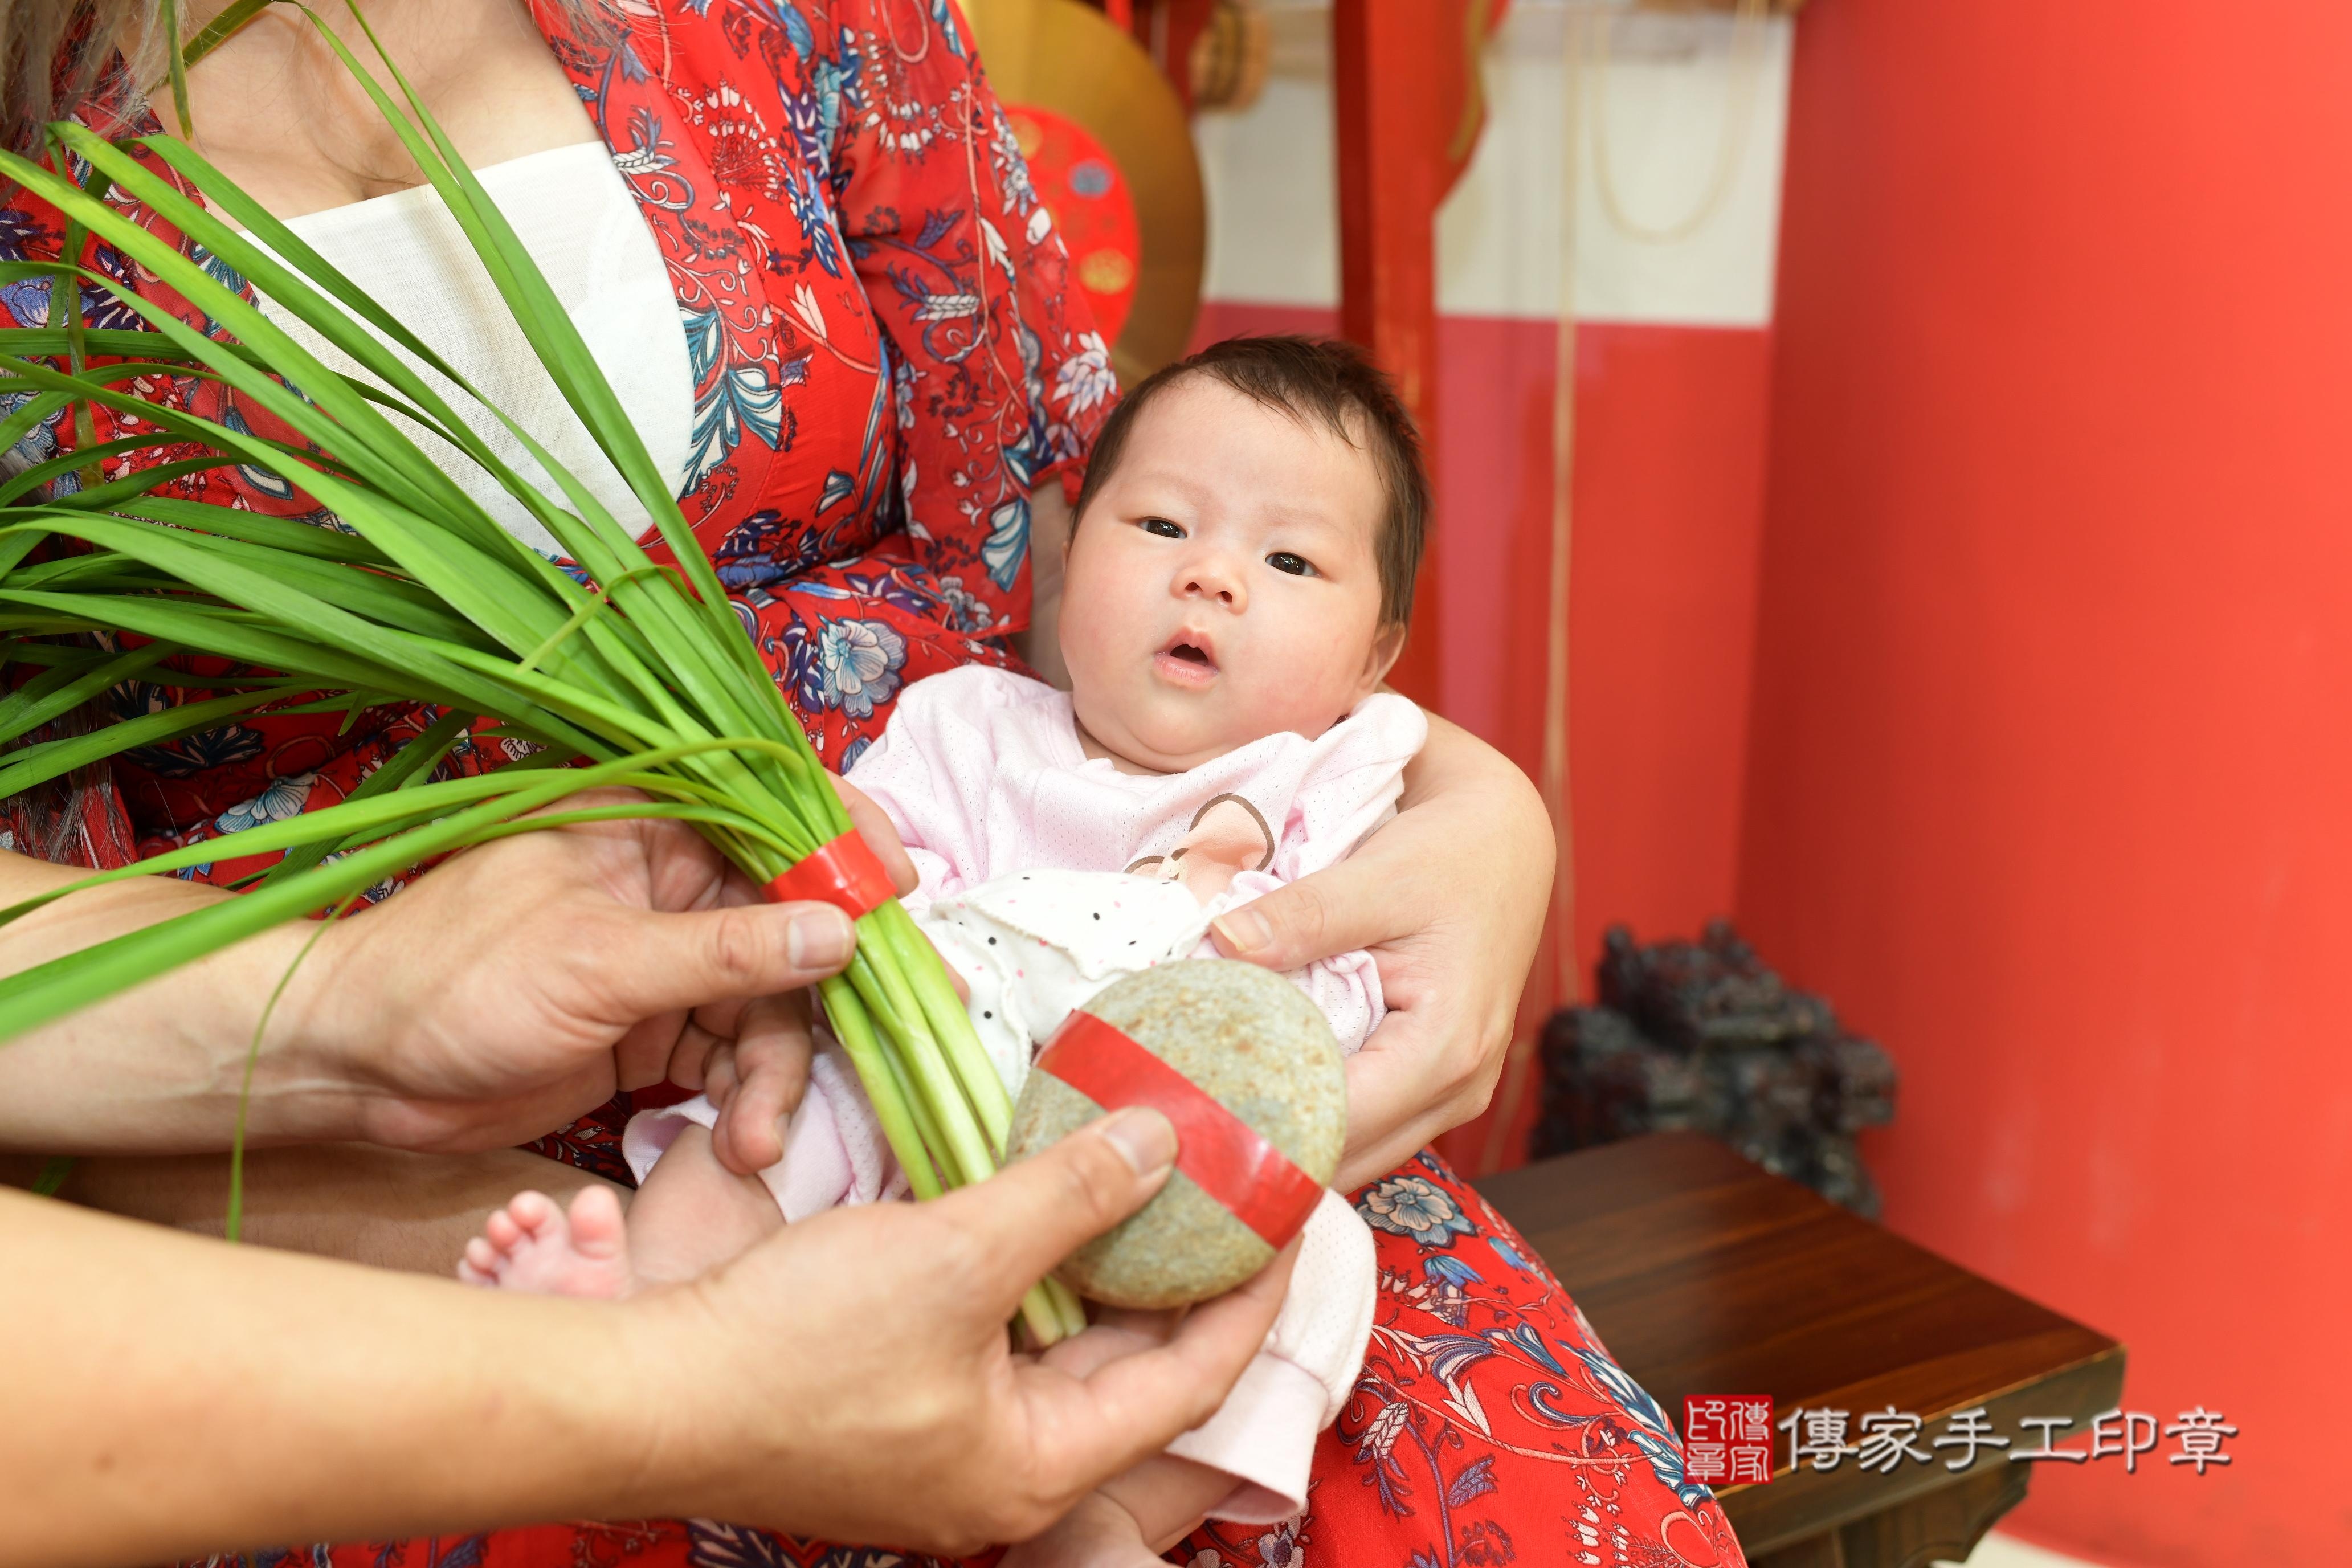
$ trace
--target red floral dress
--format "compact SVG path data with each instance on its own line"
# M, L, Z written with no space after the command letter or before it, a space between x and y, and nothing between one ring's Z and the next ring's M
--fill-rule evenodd
M540 0L536 17L607 142L667 261L689 347L696 396L685 507L754 638L831 764L845 768L880 728L904 683L966 661L1007 659L1003 637L1026 620L1028 495L1080 458L1115 394L1105 347L1066 278L1067 262L950 0L640 0L614 42L583 38ZM1360 1383L1317 1456L1308 1512L1271 1529L1205 1528L1170 1557L1192 1568L1325 1563L1352 1568L1486 1568L1498 1564L1738 1565L1741 1553L1708 1489L1687 1481L1674 1428L1600 1345L1559 1284L1468 1186L1428 1153L1354 1195L1380 1246L1381 1304ZM6 844L53 858L103 865L334 803L422 727L415 711L381 709L343 731L339 719L268 718L131 753L46 800L7 802ZM883 1568L906 1557L695 1521L548 1526L458 1538L312 1546L255 1554L253 1562L444 1568L609 1564ZM268 474L228 468L176 481L178 494L285 515L306 515L309 502ZM541 1152L626 1180L614 1149L625 1098L541 1143ZM0 213L0 260L58 255L64 229L55 211L22 203ZM247 418L220 385L191 379L146 389L218 420ZM90 245L84 259L218 330L108 247ZM46 285L0 286L0 305L24 325L49 320ZM180 700L171 687L134 681L106 699L124 717ZM72 442L71 427L56 420L28 436L19 457L41 461ZM140 324L95 289L82 301L93 325ZM115 468L178 456L162 444L108 460ZM446 765L467 772L503 760L463 750ZM226 858L196 873L221 881L252 868ZM128 423L104 422L100 442L138 434Z

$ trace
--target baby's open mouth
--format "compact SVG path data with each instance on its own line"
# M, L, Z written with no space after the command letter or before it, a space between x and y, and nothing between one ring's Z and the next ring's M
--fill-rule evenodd
M1196 640L1181 634L1161 648L1155 660L1162 678L1185 685L1203 683L1219 671L1212 648L1204 640Z

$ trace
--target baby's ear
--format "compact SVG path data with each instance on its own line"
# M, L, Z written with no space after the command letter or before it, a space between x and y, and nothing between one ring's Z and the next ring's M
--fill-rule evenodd
M1368 658L1361 688L1362 693L1368 695L1379 687L1401 655L1409 629L1401 624L1385 626L1377 633Z

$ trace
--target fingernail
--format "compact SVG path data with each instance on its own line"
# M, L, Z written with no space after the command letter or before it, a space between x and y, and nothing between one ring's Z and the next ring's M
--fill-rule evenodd
M796 969L834 971L846 963L854 948L856 933L843 911L824 905L795 911L787 932L787 958Z
M1212 924L1230 952L1237 955L1249 953L1266 946L1272 939L1271 926L1263 915L1245 907L1220 917Z
M1173 1164L1178 1150L1178 1139L1171 1122L1159 1111L1141 1107L1132 1107L1113 1114L1104 1124L1104 1134L1139 1177L1155 1175Z

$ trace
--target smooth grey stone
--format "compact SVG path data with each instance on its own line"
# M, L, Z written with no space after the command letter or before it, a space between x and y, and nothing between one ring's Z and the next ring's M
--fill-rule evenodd
M1227 959L1174 963L1124 978L1090 998L1084 1009L1123 1031L1257 1131L1317 1183L1329 1184L1345 1142L1346 1089L1338 1044L1322 1013L1294 984L1256 966ZM1239 1285L1271 1261L1275 1250L1179 1170L1144 1209L1070 1256L1056 1274L1082 1296L1113 1306L1157 1310L1206 1300ZM1102 1107L1046 1072L1031 1072L1017 1104L1010 1141L1010 1159L1024 1158L1103 1114Z

